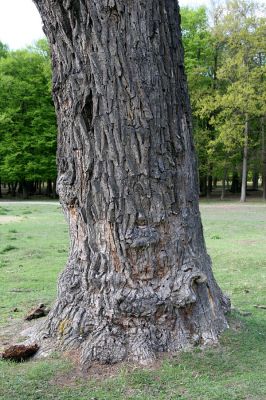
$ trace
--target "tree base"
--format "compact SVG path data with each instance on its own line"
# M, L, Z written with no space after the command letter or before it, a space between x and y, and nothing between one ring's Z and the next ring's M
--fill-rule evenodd
M53 350L67 351L72 350L78 350L80 354L80 364L86 367L90 367L94 361L103 364L113 364L127 361L145 365L152 363L163 353L175 353L179 351L192 349L194 347L203 347L217 345L221 333L229 326L223 314L210 320L210 314L202 308L203 298L187 307L181 307L171 316L157 313L155 321L135 320L121 320L121 324L102 324L88 334L74 334L69 320L63 319L57 325L57 335L51 333L51 316L45 321L43 327L39 326L32 334L30 342L39 342L41 356L47 356ZM224 310L230 311L230 304L227 298L223 296ZM214 318L215 308L214 302L212 315Z

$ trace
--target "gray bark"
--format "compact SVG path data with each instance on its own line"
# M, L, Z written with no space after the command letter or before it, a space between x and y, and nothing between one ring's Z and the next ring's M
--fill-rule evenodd
M248 147L248 133L249 128L248 123L248 116L246 113L245 120L244 139L243 159L242 170L242 175L241 192L241 196L240 200L241 202L245 202L246 200L246 196L247 176L247 167Z
M69 224L71 243L67 265L59 280L57 301L49 315L42 336L58 338L64 347L82 349L81 361L86 364L96 360L106 364L127 360L147 361L153 359L157 352L173 351L196 344L216 343L220 333L227 325L224 315L230 304L216 284L211 269L211 262L205 247L198 205L198 187L195 156L191 132L191 115L184 72L178 7L176 0L75 0L34 0L43 20L44 28L52 48L53 74L53 93L59 126L58 149L58 177L57 188L64 211Z

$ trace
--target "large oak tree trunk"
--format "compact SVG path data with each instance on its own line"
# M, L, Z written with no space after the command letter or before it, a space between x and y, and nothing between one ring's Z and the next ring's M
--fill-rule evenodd
M173 351L195 344L215 343L219 334L227 325L224 313L228 308L228 301L222 294L212 275L210 259L206 252L198 206L198 188L195 157L191 131L191 116L184 72L178 8L176 0L34 0L42 17L46 33L51 44L53 64L53 91L59 126L58 153L58 191L70 228L71 247L67 265L59 280L58 297L46 323L45 335L59 338L64 347L82 349L82 362L86 363L94 360L111 363L127 359L143 361L153 359L156 352Z

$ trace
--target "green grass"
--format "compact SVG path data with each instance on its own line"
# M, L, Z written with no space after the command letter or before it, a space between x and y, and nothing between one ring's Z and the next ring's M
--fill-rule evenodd
M51 304L56 294L56 282L59 271L63 269L67 257L68 245L68 232L66 224L59 205L53 204L49 205L37 204L33 207L32 205L20 205L18 202L5 207L5 216L16 217L21 217L21 219L6 223L1 222L0 216L0 232L1 236L0 247L0 321L0 325L7 322L12 318L20 318L25 315L28 309L37 304L42 302L47 304ZM15 314L10 311L16 307L20 310Z
M204 350L196 349L192 352L184 352L170 358L166 357L161 366L155 369L129 368L125 366L115 367L114 377L97 379L88 373L86 378L80 374L75 375L75 370L70 361L64 360L57 353L48 359L17 364L0 361L0 400L49 400L91 400L153 400L266 400L266 310L253 307L257 305L266 305L266 206L261 203L250 203L242 205L237 202L220 202L214 203L204 202L201 207L206 243L213 262L214 273L221 287L231 298L234 309L230 318L231 328L222 335L220 347ZM57 275L63 267L67 257L68 239L67 227L59 207L55 205L24 205L14 204L2 208L7 216L22 216L21 220L0 225L1 242L0 247L0 325L3 329L10 324L10 319L18 318L18 322L31 306L41 302L51 304L55 296ZM3 253L3 249L12 247L15 242L14 248ZM11 312L14 307L20 310L16 313Z

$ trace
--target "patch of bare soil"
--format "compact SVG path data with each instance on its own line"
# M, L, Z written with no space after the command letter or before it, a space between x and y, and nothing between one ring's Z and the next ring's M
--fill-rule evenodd
M110 365L104 365L94 362L89 368L85 368L80 365L80 352L78 351L70 351L60 352L63 358L69 360L73 367L65 373L61 372L54 376L50 383L50 384L62 387L69 387L76 386L84 380L96 380L96 381L113 378L119 375L122 371L127 374L142 368L142 365L135 363L127 362ZM44 320L42 317L37 323L36 320L26 321L23 319L13 319L7 324L0 329L0 353L2 353L7 347L23 343L28 344L33 343L31 337ZM58 349L56 343L50 339L46 339L42 344L38 353L33 358L33 360L49 357L52 351ZM159 355L158 358L151 363L145 366L145 370L155 370L159 369L164 359L176 359L177 355L168 353Z
M233 204L226 204L224 203L220 204L214 203L203 204L205 203L200 203L200 208L205 209L203 208L208 208L208 209L212 208L216 211L225 211L223 210L232 211L241 211L245 208L245 212L256 212L256 209L259 208L263 208L264 204L259 203L250 205L245 203Z
M12 216L4 215L0 215L0 224L6 224L12 222L19 222L24 218L17 216Z
M1 326L0 335L0 352L1 352L8 346L16 344L21 342L26 339L24 338L26 337L21 336L21 332L27 328L29 327L29 322L23 321L25 320L16 319L12 319L8 324L2 327Z
M251 245L256 245L261 242L262 243L265 241L261 240L254 240L244 239L246 240L242 239L244 240L238 240L234 241L242 245L248 245L246 246L250 245L253 246Z
M60 373L54 377L50 382L50 384L62 387L68 387L77 386L77 384L82 384L82 381L91 380L97 381L101 381L107 379L111 379L117 377L123 370L123 374L129 374L137 370L140 370L145 367L145 370L155 371L160 368L164 359L176 359L177 355L171 355L170 353L166 353L159 355L157 359L150 363L144 366L136 363L128 362L124 362L116 364L107 365L100 364L94 361L91 366L85 368L80 365L80 353L77 349L76 351L66 352L62 355L72 363L73 367L72 369L64 373Z

